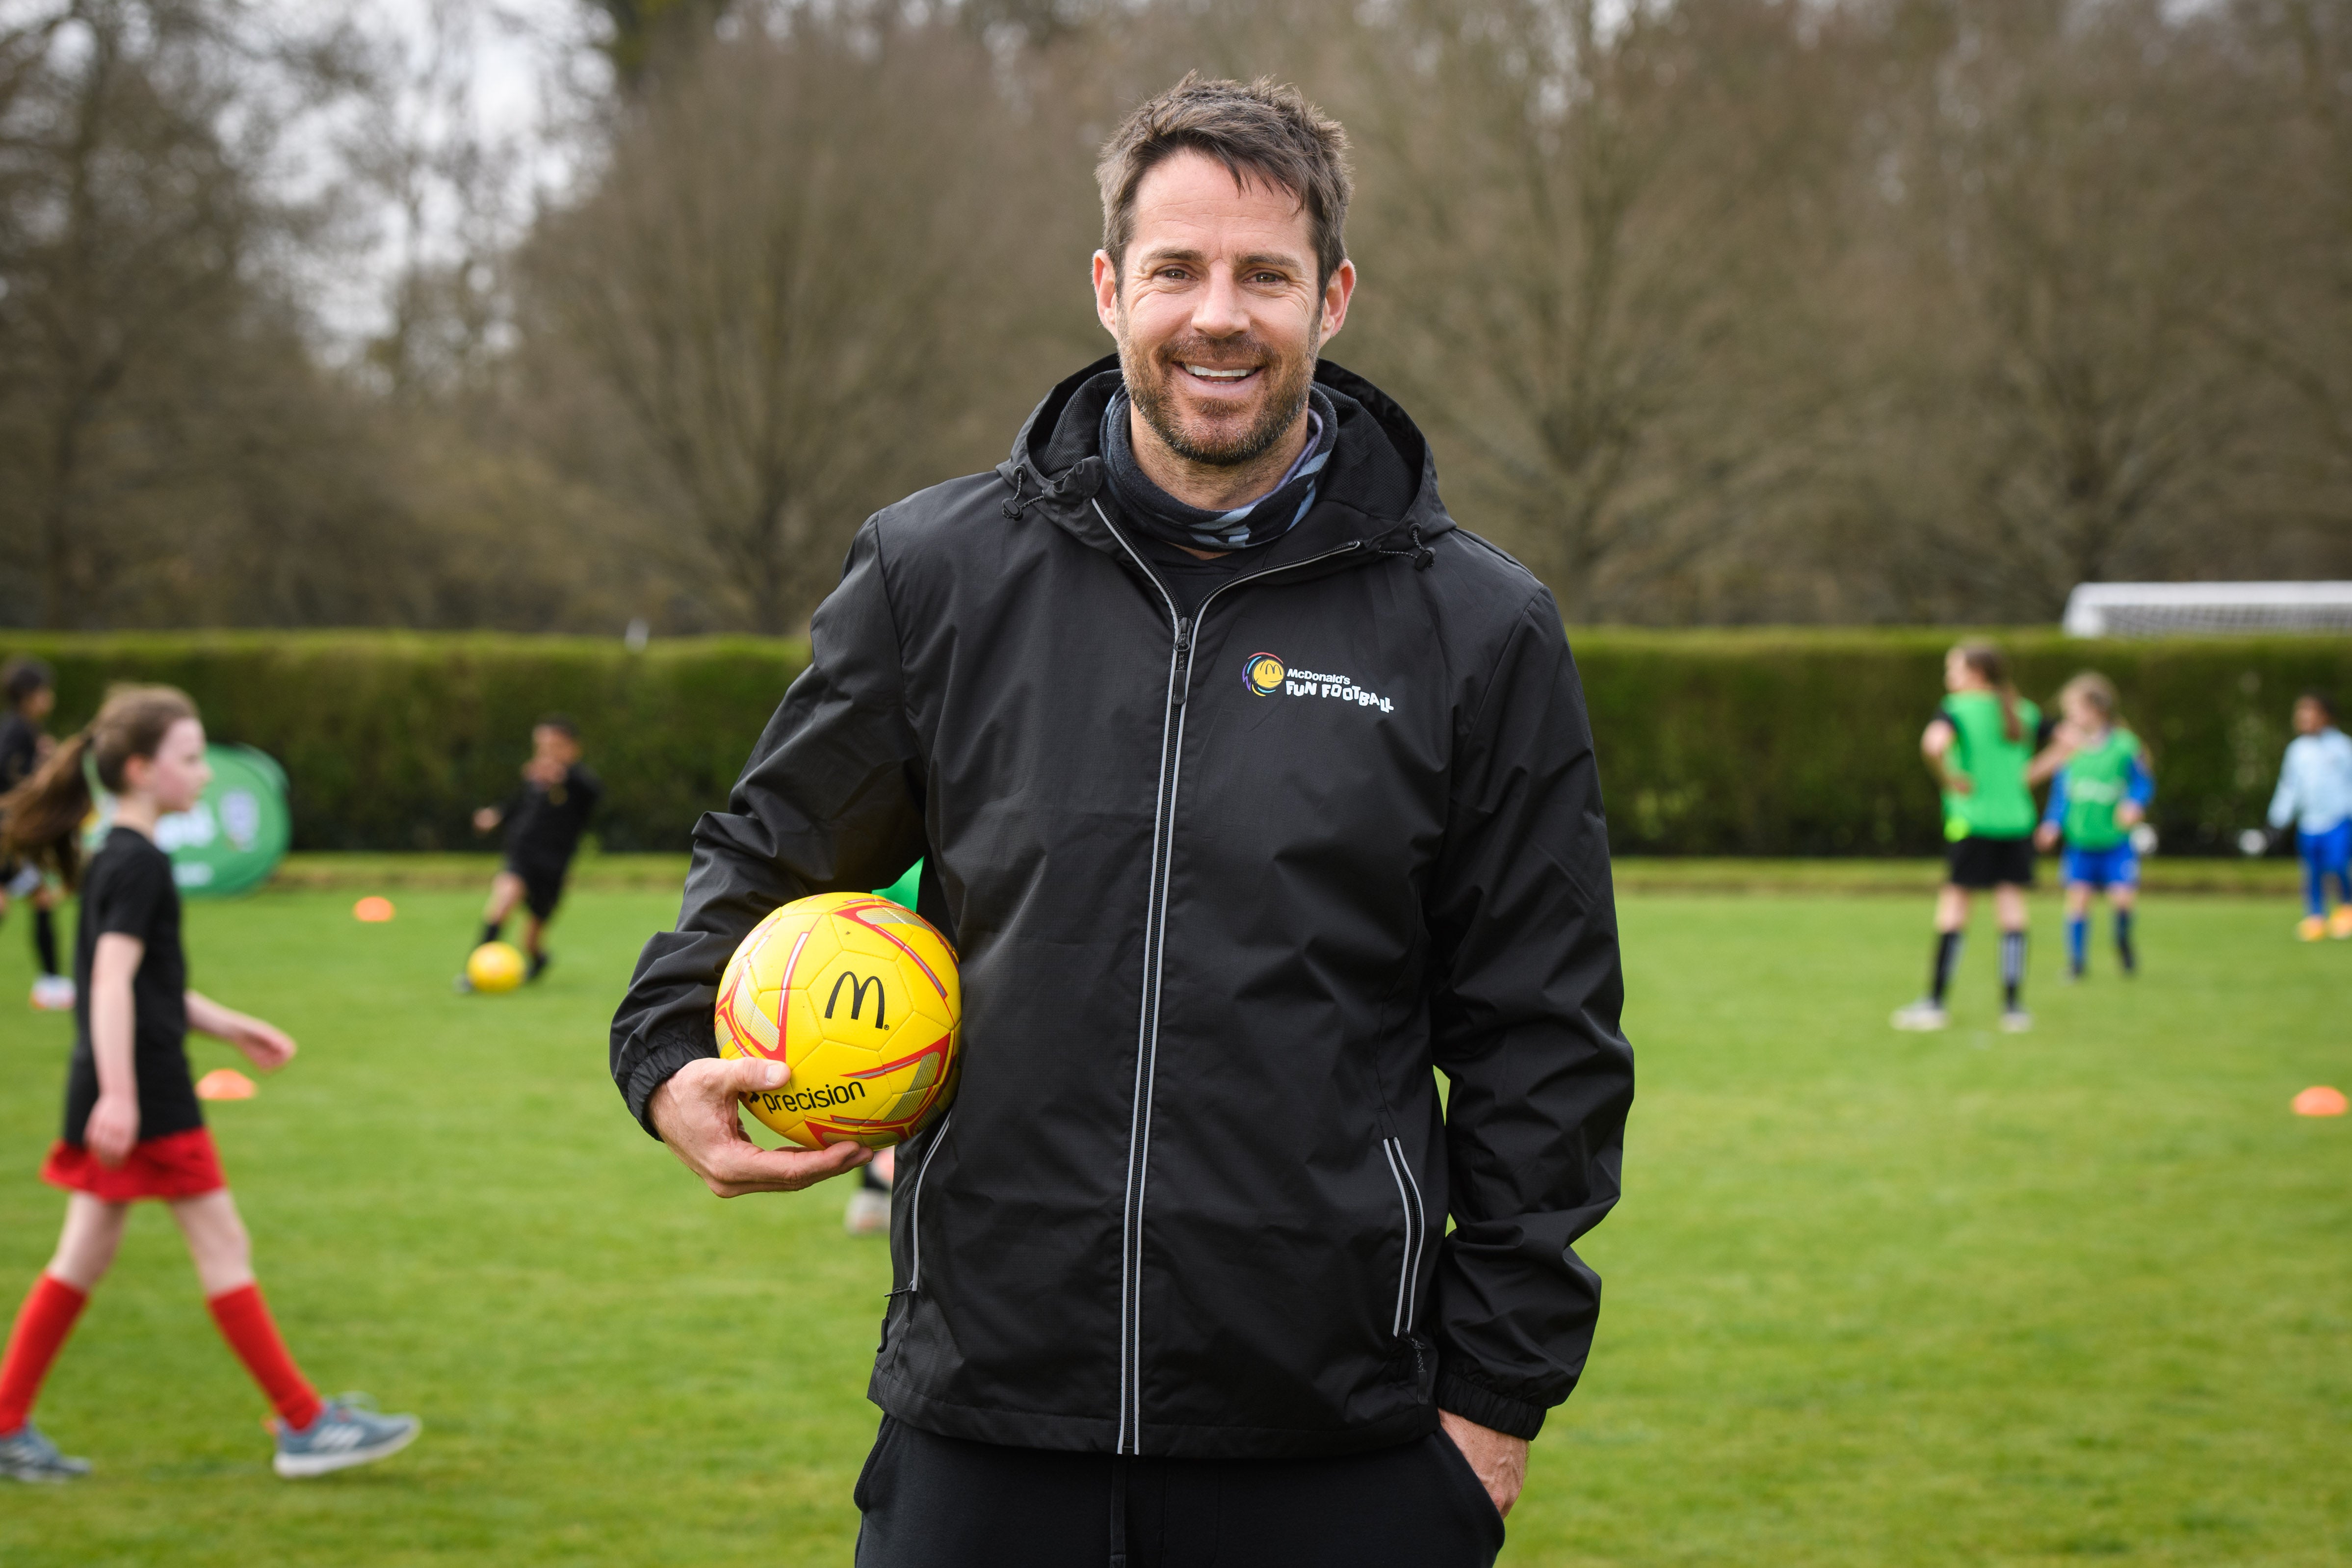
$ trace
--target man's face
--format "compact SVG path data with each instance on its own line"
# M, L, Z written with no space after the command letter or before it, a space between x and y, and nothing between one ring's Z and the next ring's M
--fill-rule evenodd
M2308 699L2299 699L2293 709L2293 724L2298 733L2308 735L2319 733L2326 726L2326 715L2320 704Z
M1240 184L1215 159L1188 149L1160 163L1137 187L1130 242L1118 268L1099 250L1093 259L1098 316L1116 339L1129 395L1151 432L1180 458L1216 467L1237 467L1260 458L1292 428L1304 408L1320 343L1340 329L1355 279L1352 264L1343 263L1319 289L1308 216L1302 202L1282 187L1251 178Z

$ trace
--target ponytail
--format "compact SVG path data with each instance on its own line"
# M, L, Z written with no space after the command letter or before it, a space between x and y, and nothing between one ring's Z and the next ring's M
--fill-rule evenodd
M2000 647L1989 642L1979 641L1960 644L1955 650L1970 668L1979 675L1998 695L2002 717L2004 737L2012 743L2024 740L2024 729L2018 707L2019 696L2010 674L2009 659Z
M0 858L17 856L53 868L69 889L78 885L80 868L80 830L92 805L90 773L106 790L120 792L124 786L124 767L132 757L154 758L173 724L198 717L195 706L184 693L167 686L115 686L89 726L62 744L32 776L0 799Z
M79 832L93 803L84 763L91 738L87 729L58 745L50 757L30 776L0 799L0 859L19 858L53 868L69 889L79 885L80 864Z

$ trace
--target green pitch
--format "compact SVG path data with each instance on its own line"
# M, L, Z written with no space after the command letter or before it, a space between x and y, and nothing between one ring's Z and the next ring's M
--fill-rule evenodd
M1639 894L1623 907L1642 1090L1629 1140L1627 1199L1588 1246L1609 1283L1601 1335L1587 1384L1544 1432L1504 1562L1521 1564L2338 1563L2352 1547L2352 1121L2295 1119L2287 1100L2308 1083L2352 1088L2352 944L2296 945L2284 900L2159 899L2142 919L2146 977L2126 987L2101 952L2089 986L2058 987L2055 909L2038 905L2032 1036L1992 1034L1992 942L1980 927L1945 1036L1896 1036L1885 1015L1915 994L1926 960L1925 900L1880 897ZM877 1418L860 1396L887 1285L882 1247L840 1234L845 1188L719 1204L625 1119L604 1075L604 1024L642 936L675 910L667 892L583 891L562 915L549 980L513 997L457 999L446 988L468 941L478 891L399 889L394 924L360 925L347 888L191 907L195 983L291 1028L304 1051L252 1101L214 1106L211 1118L287 1338L325 1391L364 1387L428 1423L419 1446L382 1466L310 1484L271 1478L260 1401L214 1333L168 1219L147 1208L57 1370L38 1419L99 1472L77 1487L0 1491L0 1562L49 1564L846 1563L856 1521L847 1496ZM0 927L0 1312L47 1256L63 1202L31 1175L54 1130L69 1024L23 1011L26 942L20 916ZM199 1070L236 1059L203 1042Z

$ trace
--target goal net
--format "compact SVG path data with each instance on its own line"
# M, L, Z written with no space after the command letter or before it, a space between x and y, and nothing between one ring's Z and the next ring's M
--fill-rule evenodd
M2113 583L2079 584L2070 595L2062 624L2071 637L2116 637L2243 633L2352 632L2352 582Z

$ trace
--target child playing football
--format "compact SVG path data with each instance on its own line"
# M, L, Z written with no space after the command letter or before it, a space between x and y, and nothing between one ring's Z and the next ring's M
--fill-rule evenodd
M2292 720L2298 737L2288 745L2268 819L2274 831L2294 828L2305 871L2306 911L2296 931L2303 941L2313 942L2327 935L2352 940L2352 739L2337 727L2335 704L2328 695L2313 689L2296 699ZM2331 917L2326 907L2326 883L2333 877L2339 899Z
M2114 686L2101 674L2079 673L2062 688L2058 700L2063 721L2052 751L2052 790L2035 842L2046 853L2064 842L2062 879L2064 890L2069 979L2079 980L2085 972L2089 903L2095 891L2105 894L2114 911L2114 935L2121 970L2127 975L2137 973L2133 925L2138 875L2137 856L2131 840L2132 830L2143 820L2155 786L2141 743L2118 720L2119 699Z
M521 769L522 782L506 807L482 807L473 817L477 832L487 834L506 824L505 863L494 879L478 942L494 942L519 902L527 909L523 947L529 962L526 980L539 980L550 961L543 945L545 928L560 902L570 862L601 794L601 782L579 762L581 751L577 730L568 718L553 714L541 719L532 731L533 754ZM455 984L461 992L473 988L462 972Z
M2020 1033L2032 1025L2021 1001L2026 954L2026 889L2032 883L2035 808L2027 772L2045 734L2036 705L2020 697L2010 680L2006 655L1989 643L1969 643L1950 649L1944 667L1948 695L1922 735L1921 751L1941 788L1949 855L1947 881L1938 893L1935 920L1937 935L1929 994L1893 1015L1895 1028L1937 1031L1950 1022L1944 1002L1969 914L1970 894L1977 889L1991 889L2000 936L2001 1029Z
M9 710L0 724L0 794L5 794L26 780L55 748L41 725L53 708L55 697L49 668L37 658L16 658L0 667L0 695L4 695ZM74 983L62 974L58 960L54 913L58 895L39 866L0 854L0 916L4 918L11 900L26 901L32 910L32 937L38 973L29 998L37 1009L69 1012L74 1006Z
M5 849L52 865L66 883L82 888L76 950L77 1043L69 1069L64 1125L41 1176L69 1194L58 1250L23 1303L0 1361L0 1473L26 1481L63 1481L89 1472L89 1461L64 1457L28 1420L42 1382L79 1313L116 1254L132 1201L165 1201L184 1237L215 1324L277 1409L275 1471L287 1479L314 1476L381 1458L409 1444L421 1427L413 1415L383 1416L359 1404L321 1401L286 1350L251 1272L247 1235L226 1184L191 1081L184 1038L190 1027L227 1039L265 1072L285 1065L297 1047L281 1030L187 989L180 906L170 859L152 839L158 817L193 807L208 778L203 728L188 698L169 687L117 688L91 723L5 798ZM86 869L79 865L79 833L90 802L85 763L117 800L113 826Z

